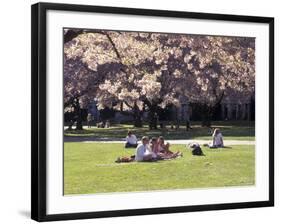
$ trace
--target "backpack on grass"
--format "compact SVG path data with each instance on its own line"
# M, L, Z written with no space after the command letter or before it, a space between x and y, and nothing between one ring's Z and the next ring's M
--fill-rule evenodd
M187 146L191 151L192 155L197 156L205 156L205 155L202 150L199 144L197 143L191 143Z

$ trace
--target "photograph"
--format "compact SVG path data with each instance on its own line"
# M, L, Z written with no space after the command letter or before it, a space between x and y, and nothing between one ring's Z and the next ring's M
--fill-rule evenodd
M256 40L255 36L224 36L204 34L172 33L123 30L116 30L68 27L63 27L61 31L63 38L63 99L61 110L63 114L63 195L107 194L137 192L172 191L192 189L205 189L256 186L255 115Z
M265 207L274 206L274 18L250 15L198 12L154 9L75 4L39 3L32 5L31 90L31 133L32 139L31 178L31 218L37 221L48 221L130 216Z
M74 0L61 1L37 0L26 1L15 0L3 2L1 9L1 63L1 148L3 152L1 156L1 212L0 223L27 224L43 223L76 224L147 224L156 222L160 224L213 224L269 224L281 218L281 199L276 191L281 185L280 170L281 124L281 105L278 101L281 94L281 62L280 34L281 14L277 3L239 0L232 2L217 0L190 1Z

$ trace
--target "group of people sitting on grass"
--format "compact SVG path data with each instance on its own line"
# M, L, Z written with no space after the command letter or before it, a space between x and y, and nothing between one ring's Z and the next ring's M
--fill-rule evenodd
M130 130L126 138L125 148L136 148L135 155L128 157L119 158L115 161L118 162L130 162L135 161L139 162L144 161L150 161L165 160L177 158L182 156L182 153L178 151L174 153L169 149L170 145L169 143L165 143L165 139L161 136L157 138L153 136L150 140L148 136L143 136L141 140L141 143L139 145L138 142L137 138Z
M133 131L128 131L128 134L126 138L125 148L136 148L135 155L128 157L117 158L116 162L127 162L138 161L136 162L145 161L150 161L165 160L172 159L183 156L182 152L178 151L174 153L169 149L171 144L165 142L164 137L161 136L157 138L153 136L150 140L147 136L143 136L141 140L141 144L138 144L138 140L136 136L131 132ZM224 147L223 136L221 132L218 128L215 128L212 135L212 142L208 144L203 145L210 148L220 148ZM188 147L196 151L199 147L201 151L199 143L190 143ZM202 151L200 154L203 155Z
M136 161L149 161L160 160L177 158L182 156L182 154L180 151L174 152L176 153L172 152L169 148L170 146L169 142L165 144L165 139L161 136L157 138L156 137L152 137L150 141L147 136L143 136L141 140L141 144L138 145L136 149L135 158Z

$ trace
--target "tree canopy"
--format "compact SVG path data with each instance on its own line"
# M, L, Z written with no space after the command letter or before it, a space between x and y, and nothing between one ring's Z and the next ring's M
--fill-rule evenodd
M65 30L64 59L64 78L65 84L64 89L65 103L70 102L73 97L78 97L81 105L86 106L89 101L94 99L97 103L99 110L107 107L130 112L139 117L144 110L153 111L158 107L164 108L168 105L179 106L181 96L187 97L188 101L214 107L226 96L230 99L240 97L248 97L255 92L255 39L247 37L230 37L199 35L157 33L108 31L100 30ZM66 35L71 31L72 38Z

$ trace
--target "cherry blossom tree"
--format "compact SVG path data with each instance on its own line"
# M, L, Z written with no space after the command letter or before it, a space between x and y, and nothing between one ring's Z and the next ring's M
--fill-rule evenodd
M196 41L192 41L191 44L193 58L189 57L185 60L192 72L195 85L190 89L186 89L187 93L185 95L189 96L190 101L198 103L201 108L201 112L203 116L203 123L206 125L210 125L210 120L216 108L226 95L229 99L234 99L240 97L248 97L253 95L255 87L255 42L253 38L217 37L201 36L196 38Z
M96 76L94 72L87 68L87 67L81 60L77 59L68 59L64 56L64 107L67 112L71 115L71 121L69 125L69 129L72 130L72 126L76 121L76 129L81 131L82 127L82 110L83 106L87 104L87 102L91 96L92 91L94 87L93 82L94 84Z
M226 37L219 37L198 35L164 34L136 32L125 32L94 30L76 30L71 32L67 29L68 37L64 47L65 59L65 79L69 80L65 88L65 102L69 94L73 96L73 91L78 95L80 104L86 104L89 99L95 99L99 109L109 107L134 116L135 126L141 126L142 113L148 110L151 122L160 108L164 108L168 105L173 105L177 107L180 105L179 98L183 95L187 97L189 101L201 104L205 108L202 112L208 120L214 109L225 96L236 97L254 92L255 63L254 50L254 38ZM156 124L152 122L151 127L156 127Z

